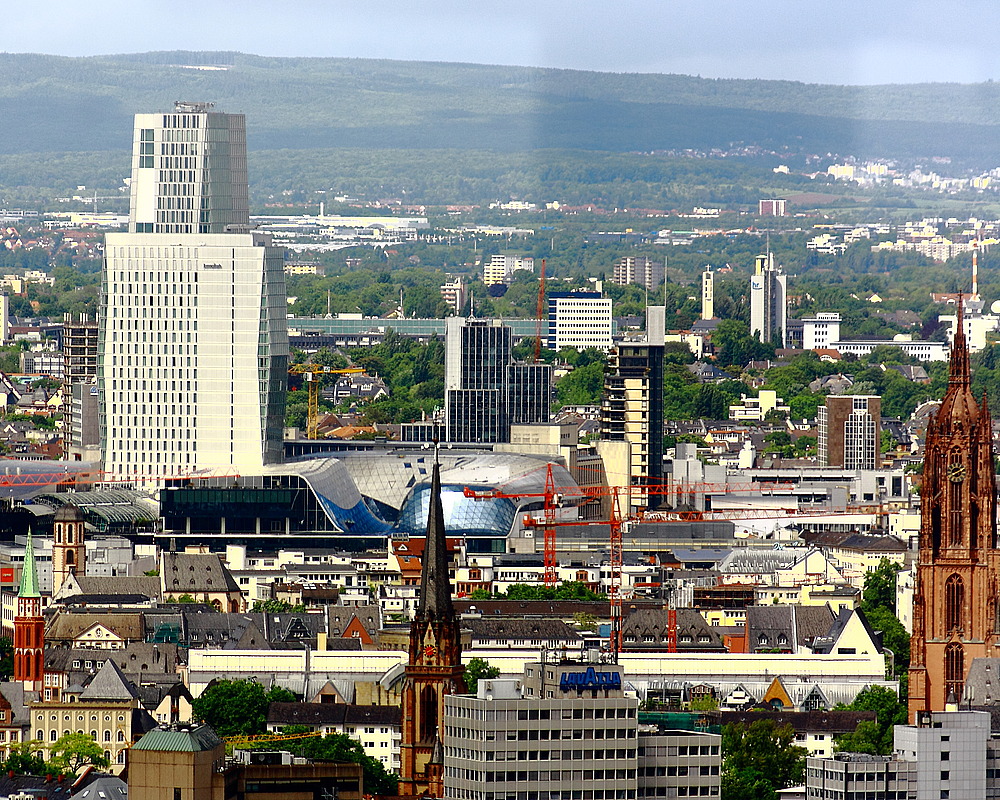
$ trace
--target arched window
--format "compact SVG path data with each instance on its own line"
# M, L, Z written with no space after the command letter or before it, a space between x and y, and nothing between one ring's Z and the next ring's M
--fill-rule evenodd
M962 542L963 480L952 478L949 482L950 489L949 496L950 527L948 545L953 546L962 546ZM965 466L962 462L962 456L957 452L952 455L948 476L964 474Z
M437 734L437 696L434 687L430 686L426 686L421 692L420 727L420 736L421 740L426 740L431 739Z
M953 574L946 580L945 593L945 613L946 631L963 630L965 592L963 579L957 574Z
M70 566L74 565L74 550L66 550L66 565Z
M964 652L962 646L956 642L952 642L945 650L945 688L946 696L953 694L956 701L960 701L964 686Z
M112 740L112 732L109 730L105 730L104 733L104 741L107 742L111 742Z

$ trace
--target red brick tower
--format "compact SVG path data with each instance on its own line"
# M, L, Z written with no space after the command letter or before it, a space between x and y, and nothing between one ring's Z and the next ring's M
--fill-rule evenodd
M43 686L44 673L44 622L41 612L41 597L38 589L37 572L31 533L29 531L17 604L17 615L14 621L14 681L21 681L25 690L41 691Z
M950 695L961 702L966 678L972 658L993 655L992 648L1000 636L998 604L1000 553L997 542L995 480L991 419L985 396L979 403L971 392L969 357L960 304L952 352L949 383L940 408L928 426L921 491L921 523L914 599L909 678L909 715L912 721L920 710L942 711Z
M441 497L439 464L434 463L418 610L411 625L408 662L406 667L402 697L403 722L399 790L401 796L426 795L439 798L443 796L443 749L441 744L445 696L466 691L461 656L460 626L452 607L445 528Z

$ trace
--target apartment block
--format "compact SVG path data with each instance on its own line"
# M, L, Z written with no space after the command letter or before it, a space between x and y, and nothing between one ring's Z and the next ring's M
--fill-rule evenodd
M877 396L830 395L825 398L825 405L817 409L818 435L818 458L820 463L826 466L835 466L850 469L876 469L880 460L881 433L880 420L881 398Z
M547 348L557 351L566 347L580 350L595 348L606 351L612 347L613 339L612 299L603 297L600 292L549 293L548 301L548 331Z

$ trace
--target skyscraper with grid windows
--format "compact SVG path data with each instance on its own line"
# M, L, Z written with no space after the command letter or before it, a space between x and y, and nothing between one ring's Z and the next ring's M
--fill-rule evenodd
M203 470L243 472L280 460L288 352L282 249L272 246L269 237L250 231L244 115L215 112L210 104L178 103L171 113L135 115L129 232L107 235L102 287L98 363L103 465L113 478L166 478Z

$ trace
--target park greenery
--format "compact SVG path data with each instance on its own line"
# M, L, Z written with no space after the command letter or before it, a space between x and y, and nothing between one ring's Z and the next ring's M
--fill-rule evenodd
M489 664L486 660L479 657L473 657L465 667L463 676L466 687L469 693L474 694L477 692L479 681L483 679L489 679L494 678L500 675L500 669Z
M894 744L894 725L907 724L907 706L905 698L901 698L891 689L881 686L870 686L863 690L846 709L856 711L875 711L876 721L861 721L853 732L840 735L836 740L835 746L837 751L864 753L876 755L887 755L892 753Z
M2 769L7 772L18 775L50 776L54 778L74 777L83 769L90 766L101 768L108 767L110 763L104 752L103 748L91 735L83 733L67 733L50 744L46 744L37 740L26 741L18 745L12 745L2 764ZM47 751L48 759L44 758Z

